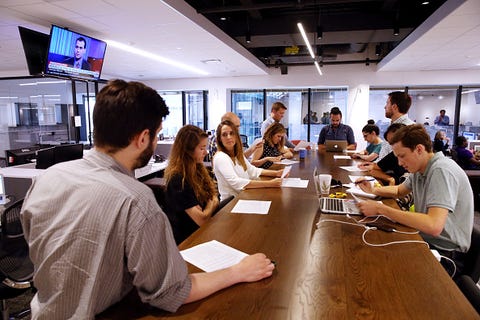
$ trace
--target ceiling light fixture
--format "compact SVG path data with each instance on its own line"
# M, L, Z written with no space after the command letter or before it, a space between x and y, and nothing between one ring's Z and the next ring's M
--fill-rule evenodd
M209 73L200 69L175 61L140 49L135 48L131 46L123 44L113 40L106 40L107 44L112 47L134 54L147 58L179 68L189 72L191 72L202 75L208 75Z
M310 54L313 59L315 58L315 56L313 52L313 50L308 39L304 29L302 23L298 22L300 23L297 23L297 27L298 27L306 45Z
M393 30L393 34L394 36L398 36L399 34L399 27L396 25L395 25Z
M251 43L251 36L250 31L247 31L246 34L246 38L245 36L246 42L247 43Z
M375 48L375 54L376 56L380 56L381 54L381 48L380 44L377 44Z
M318 62L316 60L314 63L317 70L319 74L319 75L323 75L322 71L321 70Z
M322 26L318 26L317 29L317 39L320 40L322 39L323 35L323 30Z

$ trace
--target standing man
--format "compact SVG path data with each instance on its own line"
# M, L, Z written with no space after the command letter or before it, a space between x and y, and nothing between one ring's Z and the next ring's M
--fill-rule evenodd
M51 167L33 181L23 204L21 215L25 236L30 248L30 256L35 267L34 283L37 291L31 303L32 319L90 319L123 298L135 287L142 301L155 307L174 312L183 304L201 299L219 290L240 282L256 281L271 275L275 266L262 254L249 255L236 265L216 272L188 274L186 263L178 251L168 219L158 204L150 188L135 179L134 170L146 165L154 152L163 119L169 112L165 102L156 91L138 82L126 82L122 80L115 80L108 83L98 94L93 115L95 146L83 159L62 163Z
M434 124L437 125L449 125L449 116L446 115L446 110L442 109L441 111L440 109L440 115L437 115L434 121Z
M276 122L280 122L281 120L284 116L287 109L287 107L282 103L280 102L276 102L272 104L270 117L265 120L261 125L261 136L263 137L266 130L272 123ZM293 148L296 146L291 142L290 142L287 135L285 135L285 146L288 148Z
M391 124L397 123L401 124L410 125L416 123L410 119L407 114L410 108L411 104L411 96L404 92L400 91L389 92L385 107L385 117L391 119ZM377 162L379 161L388 154L392 151L391 145L386 141L384 139Z
M352 128L349 126L341 123L342 115L341 110L337 107L333 107L330 111L330 124L323 127L320 132L317 144L318 144L319 150L325 150L325 144L326 140L346 140L348 144L347 146L347 150L356 150L356 144L354 134Z
M79 37L76 39L74 51L74 56L65 60L65 62L74 68L76 68L86 70L90 70L90 64L84 58L84 56L86 52L86 41L83 37Z
M379 196L395 198L402 197L413 191L415 212L407 212L388 206L376 201L363 201L359 203L359 208L366 216L370 216L382 214L395 221L419 230L424 240L444 255L454 260L460 273L463 262L463 255L470 247L474 211L473 202L473 195L467 175L454 161L444 156L441 152L433 153L431 138L422 125L416 124L400 128L390 141L394 152L398 159L399 164L411 173L402 184L395 186L374 187L368 182L363 182L359 184L363 191Z

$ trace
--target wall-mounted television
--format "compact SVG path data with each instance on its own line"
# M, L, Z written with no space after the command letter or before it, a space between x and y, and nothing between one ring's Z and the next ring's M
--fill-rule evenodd
M48 74L88 80L96 80L100 79L106 48L106 42L78 33L69 30L52 24L50 36L45 73Z
M18 26L20 36L25 54L26 59L29 72L30 75L38 75L43 74L46 62L47 50L48 50L50 35L39 32L20 26Z

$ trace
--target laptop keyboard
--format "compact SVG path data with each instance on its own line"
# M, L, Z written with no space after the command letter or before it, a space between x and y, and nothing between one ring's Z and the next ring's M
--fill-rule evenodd
M340 199L334 198L330 198L324 197L326 198L323 198L324 203L322 208L325 210L333 211L338 212L344 212L344 202Z

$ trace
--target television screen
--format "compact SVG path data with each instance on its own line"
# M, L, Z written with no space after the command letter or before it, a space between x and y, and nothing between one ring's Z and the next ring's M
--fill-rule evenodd
M63 76L81 79L94 80L100 79L106 48L106 42L96 39L53 25L52 25L46 65L45 69L45 73L54 75Z
M19 26L18 27L20 36L25 54L26 59L29 72L30 75L38 75L44 72L47 51L48 49L50 37L49 35Z

